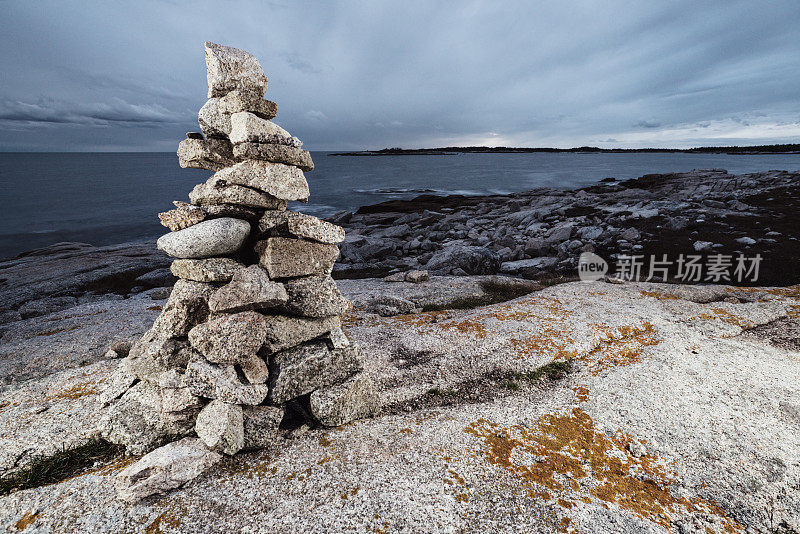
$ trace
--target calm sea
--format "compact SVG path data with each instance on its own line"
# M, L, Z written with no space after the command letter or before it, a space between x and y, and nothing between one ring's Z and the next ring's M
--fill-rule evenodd
M194 185L209 176L211 172L179 168L175 153L0 153L0 206L4 206L0 234L0 259L62 241L77 241L105 245L155 237L164 232L157 219L157 213L171 208L171 200L188 200L187 195ZM626 179L649 173L686 171L697 168L724 168L733 174L774 169L800 170L800 155L600 154L473 154L424 156L334 157L322 152L313 152L316 170L306 175L312 192L309 204L296 206L307 213L324 216L343 210L392 199L412 198L420 194L458 194L473 195L516 192L538 187L572 188L589 185L607 177Z

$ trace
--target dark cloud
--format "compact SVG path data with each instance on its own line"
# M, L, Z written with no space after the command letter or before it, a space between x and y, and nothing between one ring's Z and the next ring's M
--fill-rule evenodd
M315 150L470 144L541 146L693 146L699 144L797 142L800 137L800 3L791 0L757 3L747 0L710 3L682 0L634 4L621 0L548 3L471 1L454 3L409 2L285 3L197 1L190 7L172 2L101 3L79 11L57 0L3 2L4 31L0 36L4 82L0 92L0 149L139 150L173 150L184 132L197 129L196 112L206 99L202 42L208 39L248 50L257 55L269 78L268 98L279 103L278 122Z

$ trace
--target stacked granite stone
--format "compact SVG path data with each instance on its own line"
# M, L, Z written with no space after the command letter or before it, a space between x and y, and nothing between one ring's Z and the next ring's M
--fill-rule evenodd
M171 440L196 435L209 449L231 455L244 448L258 448L276 439L281 422L312 421L332 427L374 413L378 402L371 380L362 373L363 354L342 332L340 318L349 308L330 274L345 234L342 228L308 215L287 210L287 201L306 201L310 192L303 172L314 169L310 154L301 148L302 143L270 120L276 116L277 105L263 98L268 82L257 60L247 52L207 42L205 46L209 99L198 114L203 134L189 133L178 149L181 166L217 171L190 192L190 203L175 202L175 209L159 215L162 224L172 231L158 239L158 248L175 258L170 269L179 279L161 313L149 331L133 347L101 397L110 406L100 431L109 441L125 444L130 452L144 452Z

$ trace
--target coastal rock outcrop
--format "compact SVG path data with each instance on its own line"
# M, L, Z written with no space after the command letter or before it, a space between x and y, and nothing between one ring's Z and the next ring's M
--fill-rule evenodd
M342 330L340 317L351 308L329 275L339 254L336 244L345 239L343 228L308 215L286 210L287 201L306 201L310 191L302 170L314 169L311 159L299 140L270 120L277 114L275 103L262 99L268 82L257 60L247 52L206 42L206 57L209 99L197 117L205 135L189 134L177 150L181 165L217 171L206 182L196 186L189 195L190 203L175 201L175 209L158 215L170 232L158 239L157 247L174 258L170 271L155 274L180 278L152 328L132 346L118 373L100 396L108 408L99 430L104 438L141 454L180 436L187 438L152 452L120 473L117 488L121 497L129 502L181 485L220 459L217 452L232 456L242 449L263 446L278 439L277 429L284 419L333 426L372 415L378 408L371 378L363 373L363 355L358 345L351 344ZM316 391L313 411L303 408Z

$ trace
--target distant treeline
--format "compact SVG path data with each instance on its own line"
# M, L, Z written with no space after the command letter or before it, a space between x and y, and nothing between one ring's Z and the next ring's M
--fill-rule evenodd
M737 146L699 147L687 149L649 148L627 149L617 148L609 149L586 146L566 149L543 147L490 147L480 146L458 147L444 147L420 149L406 149L397 147L371 151L344 152L329 154L339 156L420 155L442 155L464 153L556 153L564 152L587 153L703 153L752 154L800 153L800 144L783 144L779 145Z

